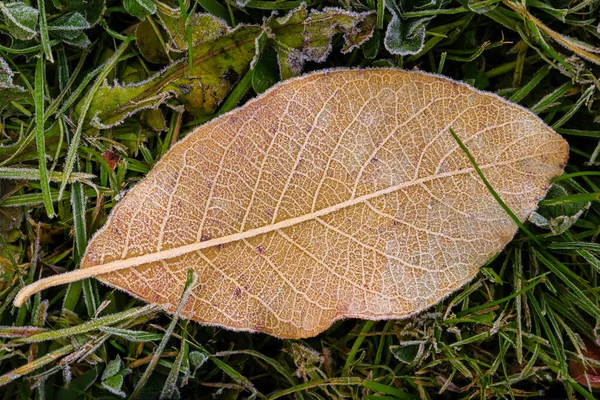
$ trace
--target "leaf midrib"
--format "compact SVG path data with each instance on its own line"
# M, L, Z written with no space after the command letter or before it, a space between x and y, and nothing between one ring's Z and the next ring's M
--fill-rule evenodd
M135 267L153 262L162 261L193 252L212 247L247 239L283 229L325 216L332 213L402 189L439 179L476 172L472 166L462 169L429 176L423 178L405 182L339 203L314 212L257 228L217 238L176 247L167 250L157 251L140 256L112 261L107 263L81 268L68 273L39 280L35 283L24 288L18 293L13 302L16 306L20 307L24 301L37 291L50 287L69 283L86 278L95 277L125 269ZM554 152L545 152L505 161L481 165L480 169L492 168L542 156L554 154ZM110 224L110 217L106 225L96 234L101 234ZM84 260L90 255L86 254Z
M402 189L439 179L476 172L472 166L471 167L430 176L398 184L321 209L314 212L291 218L272 224L204 241L196 242L189 244L125 259L117 260L106 263L84 268L89 274L88 276L95 276L99 274L106 273L154 262L170 259L185 254L254 237L290 227L308 221L325 216L332 213ZM553 154L549 152L526 156L518 159L513 159L502 162L488 164L480 166L481 169L496 167L546 155Z

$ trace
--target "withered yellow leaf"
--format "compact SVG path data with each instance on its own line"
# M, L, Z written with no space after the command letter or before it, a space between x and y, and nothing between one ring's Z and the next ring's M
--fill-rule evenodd
M472 279L480 266L509 243L518 228L487 189L450 132L450 127L460 137L495 190L522 221L536 208L552 178L560 174L568 156L568 144L530 112L499 97L435 75L397 70L335 70L318 72L288 81L234 111L202 126L175 145L147 177L124 197L89 245L80 270L21 293L15 302L20 303L34 290L85 276L96 276L101 281L173 312L178 304L188 268L193 267L200 278L182 312L182 317L235 330L263 332L286 339L314 336L341 318L388 319L405 317L433 305Z

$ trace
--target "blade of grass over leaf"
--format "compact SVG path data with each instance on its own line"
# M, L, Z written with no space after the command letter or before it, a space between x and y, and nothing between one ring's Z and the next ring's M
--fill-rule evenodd
M496 192L489 182L486 178L468 149L461 140L456 134L452 128L449 128L450 133L456 141L459 146L468 158L473 167L489 191L499 204L511 218L517 224L521 230L527 234L535 243L541 247L543 246L539 239L532 232L528 230L515 214L510 209Z
M45 80L44 61L42 57L39 57L36 65L35 80L35 119L36 123L35 132L38 159L40 182L46 212L49 218L53 218L55 215L52 199L50 193L50 189L46 159L44 121L44 98Z

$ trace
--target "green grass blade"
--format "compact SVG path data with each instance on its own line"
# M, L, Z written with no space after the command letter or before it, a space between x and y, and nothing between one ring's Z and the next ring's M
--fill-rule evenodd
M35 76L35 119L36 123L35 132L39 169L40 181L44 204L48 217L52 219L55 215L52 199L50 193L50 188L48 176L48 172L46 162L45 144L44 123L44 95L45 83L44 62L41 57L37 60Z
M281 363L276 360L266 356L258 351L252 350L241 350L237 351L226 351L217 353L212 357L222 357L235 354L245 354L250 355L259 359L265 362L271 366L285 378L291 384L295 384L296 382L292 375L288 373Z
M4 375L0 376L0 387L4 386L12 381L30 373L52 362L74 350L74 345L69 344L40 357L31 362Z
M557 129L564 125L568 121L572 118L582 105L586 103L597 90L595 86L592 85L586 89L586 90L580 97L574 105L556 122L552 126L553 129Z
M159 345L154 352L153 356L144 373L138 382L130 398L135 399L139 396L141 391L157 364L176 326L179 319L179 316L185 305L197 280L198 276L190 267L184 289L178 306L164 335L164 336Z
M304 391L311 388L321 387L346 386L360 386L364 385L364 380L357 377L341 377L339 378L321 379L317 379L278 391L272 394L267 397L268 400L273 400L285 397L290 398L291 395Z
M0 167L0 179L19 180L41 180L41 174L40 169L7 167ZM67 178L69 183L78 182L95 178L95 175L91 174L75 172L73 173ZM48 171L46 178L50 181L59 182L65 179L63 172L52 171Z
M542 246L542 244L538 238L534 234L528 230L515 214L510 209L503 201L501 198L493 188L481 170L471 154L467 148L464 144L456 134L452 128L449 128L450 132L462 150L467 156L473 167L485 185L492 195L500 205L522 231L526 233L534 242L540 246Z
M570 195L557 198L544 200L540 201L540 205L546 205L544 206L555 205L563 205L572 203L576 203L596 201L600 200L600 193L580 193L578 194Z
M342 372L342 376L348 376L350 372L354 359L360 348L366 336L365 336L371 329L375 323L373 320L364 322L360 333L356 339L346 359L346 363L345 364Z
M93 85L84 98L77 126L69 147L65 163L64 174L68 177L72 172L80 142L82 133L87 114L95 93L109 73L115 66L119 59L124 53L128 46L129 41L125 41L121 45L104 65L100 71L99 75ZM64 178L59 190L59 199L62 198L62 194L66 187L68 180Z
M531 91L537 87L544 78L549 74L550 70L550 66L545 66L540 69L532 79L524 86L511 96L510 101L517 103L521 102Z
M177 383L181 367L183 362L184 356L188 353L187 344L187 332L184 328L183 334L181 340L181 345L172 367L166 380L160 395L160 399L170 399L175 398L175 393L179 394L177 391Z
M568 287L570 288L577 297L579 306L595 318L600 318L600 310L597 305L588 298L588 296L568 277L574 273L563 264L557 260L547 252L542 250L531 249L535 257L541 261L545 265ZM597 295L593 289L588 286L588 291Z
M102 327L116 324L126 319L131 319L152 313L157 309L156 305L149 304L143 307L139 307L131 308L125 311L94 319L75 326L51 331L33 335L25 338L17 339L15 343L31 343L57 339L77 335L96 330L98 330Z
M419 398L409 394L399 389L386 385L376 382L371 381L369 382L364 382L363 386L373 391L394 396L392 397L396 399L407 400L415 400Z
M39 18L39 22L41 45L47 61L54 63L54 59L52 54L51 45L48 32L48 26L46 16L45 4L45 0L38 0Z

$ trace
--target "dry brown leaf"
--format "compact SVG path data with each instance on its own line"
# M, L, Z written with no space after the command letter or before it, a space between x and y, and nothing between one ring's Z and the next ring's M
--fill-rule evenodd
M585 346L581 351L581 356L593 360L591 361L582 362L582 357L579 359L573 359L569 361L569 372L571 377L577 382L584 386L595 389L600 389L600 368L593 366L592 361L597 363L600 362L600 347L599 345L584 337L583 339Z
M175 145L147 177L124 197L87 249L81 270L39 285L34 290L85 276L96 276L99 280L173 312L177 306L188 268L193 267L200 276L181 317L230 329L263 332L283 338L298 338L316 335L341 318L385 319L406 317L435 304L473 278L480 266L509 243L518 227L494 199L450 133L451 127L467 146L490 183L523 222L545 194L551 178L560 174L568 156L568 144L532 113L500 98L439 76L398 70L336 70L318 72L285 82L238 109L199 128ZM31 292L24 291L15 302L22 302Z

